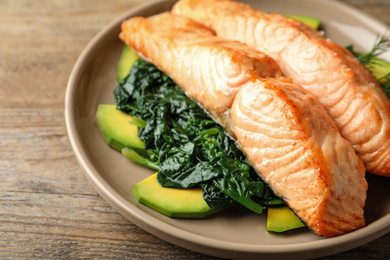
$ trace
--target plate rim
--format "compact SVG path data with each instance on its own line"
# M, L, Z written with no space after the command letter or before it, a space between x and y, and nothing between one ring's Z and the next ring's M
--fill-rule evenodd
M171 243L191 250L210 255L219 256L222 255L214 250L223 250L223 257L235 255L249 258L261 255L271 257L289 256L291 259L291 254L306 253L312 257L318 249L324 250L328 249L330 254L316 254L322 256L349 250L362 245L382 236L390 231L390 213L377 220L363 228L341 236L296 244L266 245L252 245L222 241L216 239L205 237L180 229L150 215L145 219L142 209L125 200L99 173L98 169L88 160L89 156L84 149L82 142L77 134L76 119L75 96L77 88L77 83L81 76L80 72L83 71L83 67L87 66L88 57L98 45L99 41L120 25L121 21L133 16L141 11L152 7L158 4L177 2L173 0L156 0L142 4L131 9L121 15L102 28L92 39L86 46L78 58L72 70L67 84L65 96L65 120L68 136L75 156L84 173L97 191L112 207L129 220L146 231L158 237ZM340 7L370 22L376 24L378 31L383 31L387 30L387 26L382 22L356 8L343 3L332 0L319 0L323 4L332 5L336 7ZM310 247L310 249L301 250L298 245L305 244L305 247ZM348 245L352 236L355 238L354 245ZM338 248L344 246L344 250L333 250L336 244ZM370 232L366 231L369 226ZM359 235L357 240L354 236Z

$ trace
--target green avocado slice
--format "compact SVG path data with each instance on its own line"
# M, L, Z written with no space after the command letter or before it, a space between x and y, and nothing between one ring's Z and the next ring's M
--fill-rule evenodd
M371 63L366 66L368 70L369 70L378 81L381 84L387 83L389 80L389 78L385 76L390 74L390 62L387 61L379 58L373 58Z
M117 72L117 81L119 82L125 78L129 73L130 69L135 61L139 58L138 54L129 47L126 45L123 49L118 63Z
M201 188L181 189L161 187L157 180L157 173L136 184L132 187L132 191L137 200L141 203L171 218L204 218L216 212L209 207L203 198Z
M136 150L143 150L144 146L143 142L138 138L137 131L137 126L129 124L132 120L131 116L119 110L117 110L115 105L102 104L98 106L95 118L94 123L98 130L101 135L108 144L116 150L120 151L124 148L132 148Z
M321 24L321 22L318 18L310 16L304 15L289 15L286 17L291 18L292 18L301 22L317 30L318 30Z
M274 208L268 208L267 223L267 231L274 232L278 232L278 233L306 226L301 222L301 221L294 213L292 210L285 206L286 207Z

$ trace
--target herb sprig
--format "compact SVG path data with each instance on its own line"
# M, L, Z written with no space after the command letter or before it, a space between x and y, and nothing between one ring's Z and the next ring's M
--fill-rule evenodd
M378 57L389 49L390 49L390 33L387 33L379 38L373 46L371 50L369 52L365 53L361 53L356 57L359 59L361 63L367 67L370 67L371 65L376 63Z
M359 52L354 50L354 46L352 45L347 46L346 48L351 51L354 56L357 57L360 62L372 73L387 95L390 99L390 63L378 57L382 54L390 50L390 32L378 38L376 42L373 46L369 52L365 53Z

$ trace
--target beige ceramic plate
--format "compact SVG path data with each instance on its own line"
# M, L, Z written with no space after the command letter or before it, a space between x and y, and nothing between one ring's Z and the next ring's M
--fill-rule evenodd
M170 9L173 1L157 1L131 10L104 28L89 44L76 63L69 80L66 96L66 122L70 139L78 161L97 190L112 206L131 221L147 231L163 239L180 246L206 254L229 258L257 258L261 256L270 258L303 258L324 256L347 250L359 246L379 237L390 231L390 197L382 195L387 194L390 186L389 179L368 176L369 186L367 205L365 209L367 222L367 227L343 236L326 239L317 237L305 229L279 234L265 232L266 216L256 215L244 210L238 212L226 211L203 220L181 220L168 218L138 203L130 191L131 186L149 176L152 172L127 160L118 152L110 148L99 135L93 124L93 120L97 106L104 103L113 103L113 91L116 85L115 76L118 59L123 46L118 37L121 21L129 17L137 15L147 16ZM354 9L333 1L291 0L262 0L258 1L246 1L253 6L271 12L278 12L284 14L306 14L315 16L321 19L327 36L342 45L353 44L362 51L367 51L373 44L377 35L385 32L386 28L383 24Z

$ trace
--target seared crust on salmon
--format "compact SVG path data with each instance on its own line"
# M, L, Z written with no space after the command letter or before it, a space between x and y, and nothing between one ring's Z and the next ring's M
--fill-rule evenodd
M246 43L269 55L276 60L285 74L316 96L334 120L343 137L349 141L366 166L368 172L378 175L390 176L390 102L381 88L369 71L348 51L329 40L313 29L297 21L278 14L268 14L260 10L256 10L245 4L229 0L181 0L173 7L172 12L195 20L213 29L219 36Z
M365 203L367 186L364 165L356 155L350 143L343 139L333 121L316 97L288 78L281 77L281 72L274 60L244 44L219 38L215 36L213 31L191 20L168 13L145 18L136 17L123 22L120 37L123 41L170 76L191 97L197 101L232 134L252 165L260 175L316 235L331 237L355 230L365 225L363 208Z
M218 113L222 113L231 107L234 98L241 85L251 78L260 76L265 77L274 77L283 75L280 68L273 59L244 44L216 37L213 31L206 27L189 19L184 19L180 17L166 14L153 19L135 18L127 28L124 22L121 37L131 46L135 48L142 56L151 61L175 80L193 98L200 102L206 109ZM140 28L145 28L145 34L150 31L154 34L144 36L150 38L148 42L140 38L130 37L131 33L137 34L141 31L133 28L133 24L139 23ZM156 21L163 23L164 27L158 28ZM166 23L159 17L170 17ZM198 86L195 91L191 90L192 85ZM237 59L241 62L233 62ZM188 73L182 73L184 69ZM167 26L168 21L172 24Z

